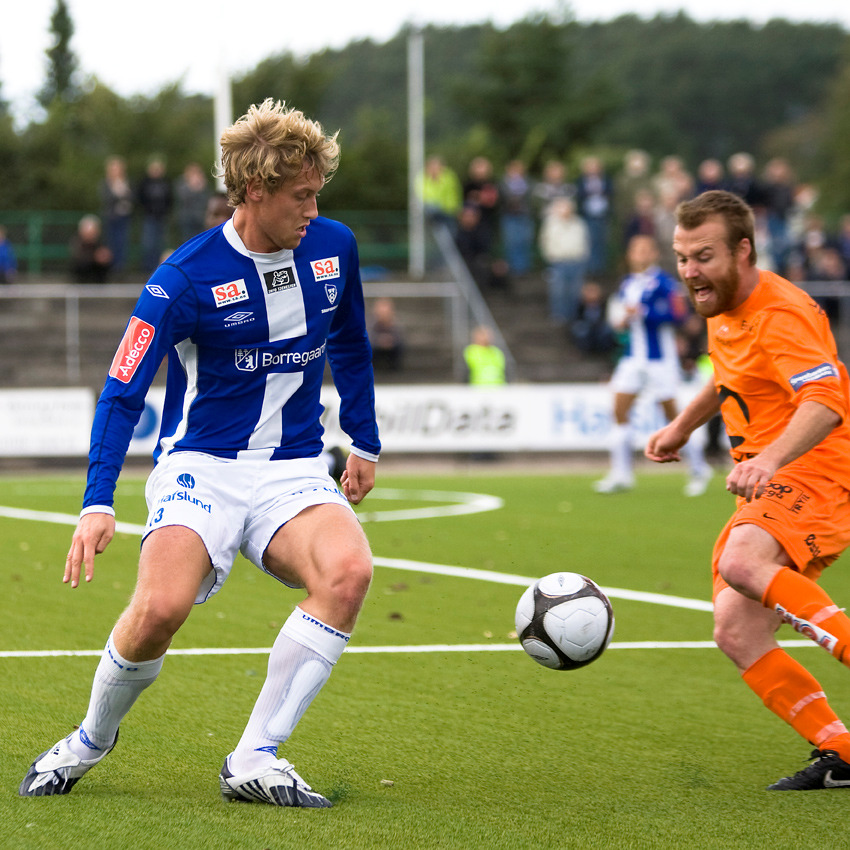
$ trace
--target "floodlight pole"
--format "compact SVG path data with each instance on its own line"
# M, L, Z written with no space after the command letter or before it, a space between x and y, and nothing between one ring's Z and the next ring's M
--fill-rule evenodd
M233 123L232 86L226 63L223 58L220 63L216 90L214 100L214 151L217 164L220 154L220 141L223 131ZM223 177L217 177L216 182L218 191L225 191Z
M425 270L425 221L423 200L417 191L416 183L418 177L424 170L424 59L423 38L421 30L414 26L410 31L408 38L408 214L409 246L409 273L411 278L420 280L424 278Z

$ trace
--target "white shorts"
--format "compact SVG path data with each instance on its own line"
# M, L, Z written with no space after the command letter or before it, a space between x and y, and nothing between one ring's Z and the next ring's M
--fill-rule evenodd
M643 394L655 402L661 402L676 398L680 381L679 364L666 361L644 361L629 357L623 357L617 364L611 379L611 389L616 393L635 395Z
M351 507L330 476L326 463L320 458L285 460L230 460L193 452L178 452L161 460L148 479L145 493L149 514L143 538L158 528L176 525L185 526L198 534L207 549L213 568L203 583L196 598L196 604L206 601L219 590L228 576L238 551L264 572L263 555L276 530L309 506L331 503Z

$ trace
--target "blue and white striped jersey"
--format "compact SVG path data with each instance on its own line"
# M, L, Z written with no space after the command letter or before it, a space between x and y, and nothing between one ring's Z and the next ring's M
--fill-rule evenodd
M677 281L658 266L653 266L646 270L630 274L620 284L618 296L624 306L637 308L636 314L629 322L624 356L631 357L643 361L667 360L672 362L679 360L674 328L684 319L686 311L683 293Z
M224 458L266 458L270 460L316 456L323 450L320 393L327 358L341 399L340 422L357 454L376 461L380 448L375 412L373 375L355 238L345 225L320 217L311 222L297 249L257 255L245 248L231 220L186 242L157 269L138 299L95 411L84 506L112 506L115 485L135 426L144 407L144 398L164 357L168 357L167 385L159 443L153 459L172 452L197 451Z

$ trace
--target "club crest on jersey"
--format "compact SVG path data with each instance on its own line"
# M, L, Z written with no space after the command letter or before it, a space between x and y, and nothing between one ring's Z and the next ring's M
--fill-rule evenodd
M240 279L213 287L211 289L215 302L217 308L245 300L249 298L246 284L244 279Z
M338 290L336 285L330 284L325 284L325 290L328 300L330 304L334 304L336 300L338 294Z
M269 272L263 274L264 280L267 292L270 294L294 288L296 287L294 270L291 266Z
M339 257L333 257L314 261L311 264L315 280L319 282L340 277Z
M250 372L256 371L258 364L258 353L256 349L235 349L235 367L241 371Z
M155 327L135 316L130 319L123 338L115 355L109 371L109 375L124 383L129 383L151 344L155 333Z

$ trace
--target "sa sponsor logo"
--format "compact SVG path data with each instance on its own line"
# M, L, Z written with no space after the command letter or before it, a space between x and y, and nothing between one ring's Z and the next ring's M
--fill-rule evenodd
M330 279L339 278L340 276L339 257L332 257L313 261L311 264L315 280L319 282Z
M129 383L143 358L150 346L155 334L155 327L137 317L131 317L130 321L110 367L109 375L124 383Z
M246 300L249 298L246 284L244 279L240 279L223 284L211 288L216 307L219 308L227 305Z

